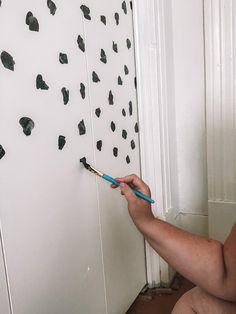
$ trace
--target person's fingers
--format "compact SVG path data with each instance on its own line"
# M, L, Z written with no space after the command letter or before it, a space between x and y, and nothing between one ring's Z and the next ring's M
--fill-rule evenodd
M129 185L123 182L120 184L121 192L125 197L128 202L128 203L132 203L136 202L137 198L137 197L129 186Z
M116 178L117 181L119 182L123 182L134 188L135 188L140 191L145 193L146 194L150 194L150 190L147 184L140 178L136 175L134 174L133 174L123 177Z

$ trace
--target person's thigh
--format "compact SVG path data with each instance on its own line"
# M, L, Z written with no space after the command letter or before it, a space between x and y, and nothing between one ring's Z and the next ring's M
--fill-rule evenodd
M222 300L208 294L198 287L196 287L184 294L176 304L171 314L190 314L194 313L201 314L236 314L236 303L233 303Z

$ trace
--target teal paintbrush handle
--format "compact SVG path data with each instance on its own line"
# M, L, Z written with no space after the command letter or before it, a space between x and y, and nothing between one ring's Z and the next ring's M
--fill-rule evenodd
M139 197L151 203L155 203L155 201L149 197L138 191L134 189L132 189L135 194ZM120 186L120 183L113 178L108 175L104 174L103 174L102 178L103 178L109 182L117 186Z

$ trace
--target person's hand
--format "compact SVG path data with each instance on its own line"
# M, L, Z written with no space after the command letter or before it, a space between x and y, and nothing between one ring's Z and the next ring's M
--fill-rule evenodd
M151 195L150 189L146 183L141 180L137 175L134 174L115 179L120 183L121 194L125 196L125 197L128 202L128 209L131 217L136 225L141 228L141 225L154 219L154 216L151 209L151 204L137 196L135 194L131 189L135 189L150 197ZM116 188L118 187L112 184L111 187Z

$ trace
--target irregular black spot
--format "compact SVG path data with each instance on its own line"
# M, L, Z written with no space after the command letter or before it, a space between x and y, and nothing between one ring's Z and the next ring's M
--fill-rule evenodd
M112 120L111 125L111 130L114 132L116 128L116 126L114 122Z
M130 162L130 158L128 154L126 157L126 161L128 165Z
M93 82L98 83L96 82L100 82L100 80L96 72L94 70L92 73L92 78Z
M82 135L86 134L86 128L84 123L84 119L83 121L82 119L78 125L80 135Z
M58 138L58 149L61 150L62 150L64 146L66 143L65 136L60 135Z
M103 15L100 16L101 21L105 26L106 24L106 17Z
M105 51L102 49L101 50L101 56L100 61L106 64L107 63L107 59Z
M115 147L113 149L113 154L116 158L118 155L118 149L119 148Z
M130 101L129 104L129 115L132 116L133 110L132 105L132 101Z
M64 86L61 90L63 97L64 106L65 105L67 105L69 101L69 90L67 90Z
M139 127L137 121L134 128L134 129L137 134L139 131Z
M55 4L52 0L47 0L47 5L50 10L50 12L52 15L56 15L55 14L57 8Z
M124 68L124 72L126 76L127 75L129 74L129 70L127 66L125 64Z
M98 150L101 151L102 147L102 140L97 141L97 144L96 145Z
M138 78L134 77L134 82L135 90L137 87L137 79Z
M116 12L114 15L114 17L116 21L116 25L119 25L119 14Z
M123 85L123 82L120 76L118 76L118 85Z
M84 166L87 162L86 157L84 157L80 159L80 162L84 164Z
M2 146L1 144L0 146L0 159L2 159L5 154L5 151L3 147ZM0 5L1 5L1 4L0 3Z
M33 16L32 12L29 11L26 16L26 24L29 25L29 30L38 32L39 30L39 24L37 18Z
M38 76L37 74L36 83L36 87L37 89L48 90L49 88L48 86L43 79L41 74L39 74Z
M26 20L25 21L28 26L30 23L29 19L31 19L29 18L33 16L33 15L31 11L29 11L26 16Z
M3 64L4 67L12 71L14 71L14 69L15 61L14 61L12 56L8 53L5 51L4 50L1 54L1 60Z
M108 100L109 100L109 104L112 105L114 104L114 97L111 90L110 89Z
M117 42L116 44L113 40L113 48L114 52L118 53L118 49Z
M130 142L131 146L131 147L134 151L136 145L135 144L134 140L131 140L131 144Z
M123 1L122 4L122 8L125 14L127 14L127 8L126 1Z
M68 64L68 59L67 54L63 53L60 53L59 56L59 62L62 64Z
M27 117L22 117L19 121L19 122L23 129L24 134L27 136L31 135L31 133L34 127L34 121L31 119Z
M125 139L127 139L127 131L126 130L122 130L122 137Z
M83 5L81 5L80 8L81 9L83 13L85 18L89 20L91 20L90 11L90 10L87 6Z
M122 114L125 118L126 115L126 112L124 108L122 110Z
M82 99L85 99L85 95L86 97L85 92L85 85L82 83L80 83L80 92Z
M130 49L131 47L131 43L130 39L127 38L126 40L127 48Z
M130 7L132 11L133 9L133 4L131 0L130 2Z
M0 6L1 8L2 1L0 0Z
M77 42L79 47L81 51L85 52L85 44L83 38L79 35L78 34Z
M99 108L98 107L95 111L96 116L99 118L101 113L101 109Z

